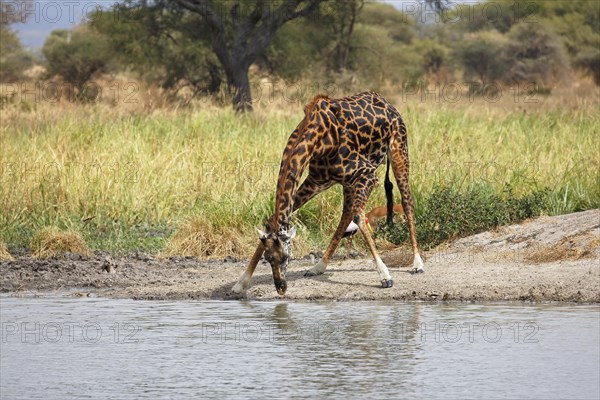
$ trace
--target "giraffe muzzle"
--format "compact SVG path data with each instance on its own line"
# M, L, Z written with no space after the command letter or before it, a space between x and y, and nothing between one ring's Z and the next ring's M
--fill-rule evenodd
M278 294L284 296L287 290L287 284L285 275L285 271L287 266L286 264L283 268L280 266L272 266L274 284Z
M274 282L277 293L282 296L285 295L285 294L287 290L287 283L285 279L275 279Z

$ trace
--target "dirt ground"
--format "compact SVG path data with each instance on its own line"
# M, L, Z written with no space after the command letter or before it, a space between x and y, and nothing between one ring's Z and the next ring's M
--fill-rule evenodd
M600 302L600 209L555 217L543 217L447 243L424 254L426 273L410 275L411 253L404 247L384 253L382 257L388 266L395 282L391 289L381 289L373 261L367 256L356 259L335 259L322 276L304 278L302 273L316 262L313 255L292 262L287 272L288 284L286 299L303 300L380 300L389 299L439 301L505 301L509 300L542 301ZM247 260L215 260L203 261L186 257L159 259L142 253L118 258L99 252L90 257L71 254L52 259L37 259L25 256L0 263L0 292L18 296L50 291L73 296L97 296L140 299L233 299L242 298L266 300L280 298L273 287L270 266L263 261L257 269L250 288L244 296L232 294L231 288L243 272Z

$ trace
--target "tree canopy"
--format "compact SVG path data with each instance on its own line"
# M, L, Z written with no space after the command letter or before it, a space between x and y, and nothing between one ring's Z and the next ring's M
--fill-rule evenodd
M440 10L439 22L423 23L418 15L412 12L406 14L392 4L360 0L124 0L113 5L111 10L98 10L88 22L69 32L57 30L48 39L43 50L49 74L81 85L95 75L118 70L137 74L150 84L160 86L176 99L183 87L191 96L227 94L238 111L252 110L251 82L267 76L291 81L334 82L341 88L368 87L373 89L390 84L423 81L473 80L483 84L495 82L511 85L526 82L549 86L570 70L591 76L600 85L600 4L592 0L577 1L500 0L469 4L425 0L430 10ZM23 70L23 50L10 27L15 18L1 24L2 33L1 80L20 79L19 73ZM460 7L470 7L470 12L460 12Z

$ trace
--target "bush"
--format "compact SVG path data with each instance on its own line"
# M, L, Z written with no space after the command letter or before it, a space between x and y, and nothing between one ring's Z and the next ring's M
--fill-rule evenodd
M503 80L510 84L535 82L542 85L550 83L558 78L559 74L569 66L564 46L559 38L548 28L542 24L520 23L513 26L507 35L510 40L507 49L509 55L511 68L504 74Z
M33 56L22 48L22 46L16 34L6 26L0 24L0 83L5 83L18 81L24 77L23 72L33 63Z
M600 86L600 50L597 48L591 47L584 49L580 52L575 60L575 66L583 70L586 74L591 75L595 83Z
M43 45L42 52L47 61L47 71L50 77L59 76L66 82L73 86L77 98L83 100L89 96L95 98L96 94L87 94L83 92L85 85L95 74L105 72L111 57L107 43L100 35L91 31L85 26L80 26L73 30L54 30Z
M549 191L545 190L539 190L518 198L508 186L500 196L491 189L483 186L477 186L463 193L454 187L436 187L420 207L417 228L417 235L420 245L425 249L430 249L447 240L466 236L540 215L546 206ZM408 239L408 233L404 223L389 227L381 223L380 228L381 235L386 239L395 244L399 244Z
M482 84L493 82L502 79L503 75L509 66L509 61L507 51L508 45L508 41L506 37L500 33L494 30L489 30L466 35L463 45L457 49L457 56L464 69L466 79L478 78Z
M418 42L414 46L415 50L419 52L422 56L422 63L421 65L425 73L430 74L436 74L440 72L441 68L445 66L448 62L449 49L441 44L433 40L423 40Z

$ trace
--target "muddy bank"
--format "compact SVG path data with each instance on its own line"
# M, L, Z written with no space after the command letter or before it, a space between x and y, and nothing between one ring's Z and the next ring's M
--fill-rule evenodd
M303 272L313 265L310 259L293 261L289 266L287 299L316 300L380 300L387 299L410 300L500 301L507 300L600 302L600 209L555 217L544 217L472 236L448 243L424 254L426 273L417 275L408 273L411 262L410 252L404 247L382 255L396 283L392 289L381 289L373 263L368 256L358 259L333 261L323 276L303 278ZM142 254L120 257L97 253L90 257L70 254L58 259L41 260L23 256L15 260L0 263L0 292L16 295L45 291L62 291L75 296L85 295L142 299L234 299L240 297L231 293L231 288L246 266L246 261L226 260L201 261L194 258L176 258L160 259ZM270 267L264 263L257 268L252 285L244 297L251 299L279 299L272 283Z

